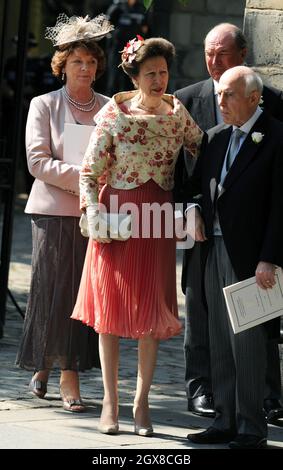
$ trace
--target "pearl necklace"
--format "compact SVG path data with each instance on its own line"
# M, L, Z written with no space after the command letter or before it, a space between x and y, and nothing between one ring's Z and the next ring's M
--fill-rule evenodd
M86 103L80 103L74 100L68 93L65 86L64 88L63 86L63 91L64 95L69 102L71 104L77 109L84 112L89 112L93 110L96 104L96 97L95 93L93 89L91 89L92 95L92 97L90 101Z

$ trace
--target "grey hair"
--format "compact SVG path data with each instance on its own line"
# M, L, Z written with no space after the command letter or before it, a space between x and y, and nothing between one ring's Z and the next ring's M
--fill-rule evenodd
M256 91L258 91L261 95L263 88L263 83L261 78L257 73L253 72L253 73L244 74L243 77L246 87L245 92L246 96L249 96L251 92Z
M204 46L206 43L207 37L212 33L216 31L221 27L227 27L232 38L233 38L237 48L240 50L247 48L247 41L245 36L242 30L235 25L234 25L230 23L220 23L210 30L207 34L204 40Z

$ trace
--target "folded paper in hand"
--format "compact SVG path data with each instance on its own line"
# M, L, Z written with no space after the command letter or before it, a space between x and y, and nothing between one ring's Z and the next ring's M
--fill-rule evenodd
M282 315L283 315L283 275L281 267L276 269L275 276L276 284L270 289L263 289L259 287L256 281L256 276L226 287L223 290L227 308L234 333L238 333Z
M96 227L97 233L97 238L110 238L114 240L123 241L128 240L131 236L132 231L131 228L131 214L117 213L108 213L100 212L97 216L97 223ZM87 218L86 214L82 214L79 224L81 230L82 236L89 237L88 225Z
M82 125L70 123L65 123L64 128L63 154L63 160L68 163L72 164L81 165L88 145L91 134L95 126L86 125Z

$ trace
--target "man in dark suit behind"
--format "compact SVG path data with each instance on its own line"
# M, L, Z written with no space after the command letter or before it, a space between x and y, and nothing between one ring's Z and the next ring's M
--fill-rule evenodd
M207 319L207 309L203 291L202 276L206 248L204 244L196 243L193 250L185 250L182 277L182 289L186 296L186 323L184 349L185 353L185 378L188 401L188 409L196 414L214 417L211 383L210 360ZM179 90L175 92L176 97L185 105L196 122L204 131L224 121L217 102L216 86L222 74L232 67L243 64L247 53L247 45L245 37L240 29L234 25L227 23L222 23L213 28L207 35L204 42L206 63L210 78ZM267 415L271 420L283 415L280 399L281 391L280 365L277 341L271 341L268 346L266 388L264 405ZM283 122L283 93L273 88L264 86L262 94L264 110ZM181 154L176 169L176 200L181 200L183 196L179 191L183 174L183 160ZM188 172L192 172L187 157L186 162ZM193 270L188 270L188 263L193 266Z
M229 443L231 449L266 447L267 425L262 406L264 398L267 351L267 334L279 334L278 318L235 334L231 327L222 288L255 275L259 289L270 289L275 285L275 266L283 266L282 236L283 230L282 216L283 206L282 182L283 178L283 123L270 117L258 106L262 91L262 82L259 76L248 67L238 66L228 70L221 76L218 86L218 96L220 108L225 123L208 131L209 142L196 165L189 190L192 186L196 194L201 194L201 212L195 208L189 208L187 218L188 233L201 243L208 239L209 246L204 275L204 282L207 305L213 391L216 414L212 427L201 433L187 435L190 441L200 444ZM195 211L196 215L195 228L192 233L190 222Z

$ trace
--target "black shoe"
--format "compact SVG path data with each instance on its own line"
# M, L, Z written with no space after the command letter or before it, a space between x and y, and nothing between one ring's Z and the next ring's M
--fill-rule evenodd
M265 399L264 402L264 411L266 415L267 422L273 424L278 420L278 419L283 418L283 408L279 400L277 399Z
M236 436L236 438L229 443L229 448L234 449L256 449L263 448L267 446L267 439L255 435L245 434L240 434Z
M213 427L209 427L206 431L199 433L189 434L187 435L187 439L192 442L198 444L213 444L228 443L235 437L235 433L232 432L228 430L227 431L217 430L219 429Z
M188 411L191 411L192 413L200 416L211 417L211 418L215 416L215 411L213 407L213 400L212 395L203 395L190 399L188 399Z

